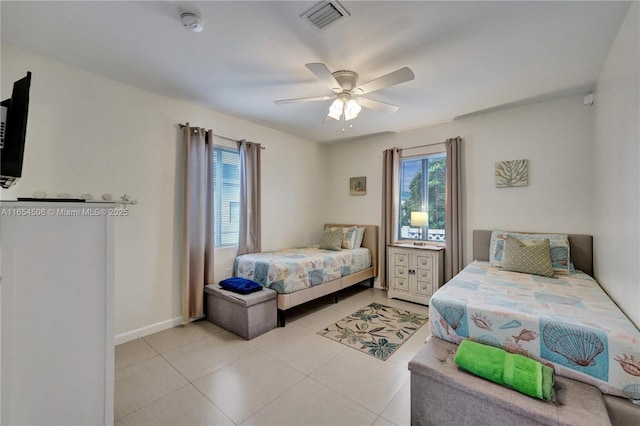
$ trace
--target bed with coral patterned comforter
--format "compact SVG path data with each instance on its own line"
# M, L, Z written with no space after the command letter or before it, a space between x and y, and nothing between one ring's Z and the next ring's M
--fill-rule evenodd
M468 266L432 296L429 308L430 327L434 336L455 343L467 338L500 347L512 353L520 353L543 362L552 364L557 374L594 385L604 393L640 400L640 332L607 295L593 278L579 271L572 275L550 278L501 270L484 262L476 262Z
M278 251L243 255L236 258L235 265L235 276L250 279L279 293L290 293L328 282L366 269L371 266L371 251L367 248L362 248L336 251L321 249L317 247L306 247L287 249Z

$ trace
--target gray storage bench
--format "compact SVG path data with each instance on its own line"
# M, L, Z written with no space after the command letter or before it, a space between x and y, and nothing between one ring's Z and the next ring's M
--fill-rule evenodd
M584 426L591 425L603 426L611 424L602 393L596 388L587 384L556 375L555 400L547 402L531 397L458 369L452 359L458 346L431 336L422 348L409 363L411 390L411 424L415 426L430 425L576 425Z
M277 293L273 290L264 287L262 290L244 295L222 289L217 283L205 286L207 314L207 320L247 340L251 339L275 328L277 324L277 305L276 301Z

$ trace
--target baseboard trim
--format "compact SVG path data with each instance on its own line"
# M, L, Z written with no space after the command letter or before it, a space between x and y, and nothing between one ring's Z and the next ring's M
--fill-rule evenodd
M115 336L114 340L115 346L142 337L174 327L179 325L183 323L182 317L178 317L171 319L154 324L141 328L117 335Z

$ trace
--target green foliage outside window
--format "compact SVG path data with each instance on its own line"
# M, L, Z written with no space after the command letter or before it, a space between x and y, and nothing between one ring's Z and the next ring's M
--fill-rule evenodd
M410 219L412 211L428 211L428 229L444 230L445 224L445 189L446 157L441 154L435 155L402 160L401 170L401 193L399 223L400 227L411 227ZM427 180L423 179L423 172L426 172ZM409 181L408 186L405 181Z

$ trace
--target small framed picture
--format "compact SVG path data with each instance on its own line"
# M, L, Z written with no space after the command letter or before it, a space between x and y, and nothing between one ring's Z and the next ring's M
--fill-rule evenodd
M350 195L365 195L366 193L366 177L351 177L350 180Z
M502 161L495 163L495 185L497 188L528 186L528 159L522 159L522 160Z

